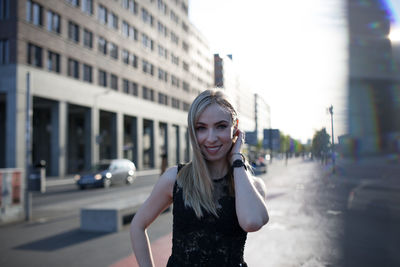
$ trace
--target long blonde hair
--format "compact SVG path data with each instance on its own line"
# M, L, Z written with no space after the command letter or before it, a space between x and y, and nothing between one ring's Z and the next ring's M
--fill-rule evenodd
M178 174L177 179L178 185L182 187L185 206L191 207L195 212L197 217L200 218L203 216L203 209L208 212L218 217L216 204L213 199L213 183L207 168L206 162L202 154L196 137L195 124L203 111L211 104L217 104L229 111L232 117L232 123L237 120L237 114L234 108L230 103L225 95L221 91L213 89L204 91L196 97L190 107L188 115L188 125L189 135L193 151L193 158L191 162L183 167ZM231 188L233 183L231 180Z

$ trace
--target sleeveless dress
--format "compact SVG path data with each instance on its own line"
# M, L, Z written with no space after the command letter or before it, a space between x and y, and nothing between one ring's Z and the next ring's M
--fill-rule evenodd
M214 181L214 198L217 204L217 210L219 217L203 211L203 217L199 219L192 208L185 207L182 188L175 182L173 193L173 229L172 254L168 260L167 267L183 267L187 266L200 267L246 267L247 265L243 259L244 247L247 237L247 233L239 226L235 208L235 197L229 194L228 174L226 176ZM181 167L182 166L178 166L178 173Z

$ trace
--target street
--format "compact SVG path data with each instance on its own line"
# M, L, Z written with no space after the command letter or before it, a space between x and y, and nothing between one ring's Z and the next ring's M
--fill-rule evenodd
M322 165L318 162L291 158L286 166L283 160L276 160L268 167L268 173L260 176L266 183L270 222L259 231L248 235L245 251L245 259L249 266L372 266L399 266L400 258L397 254L400 247L400 231L394 213L365 212L349 210L348 205L350 192L364 181L364 177L373 178L373 171L358 164L359 170L354 170L352 164L338 166L338 174L332 175L328 166ZM132 186L118 186L107 189L93 189L81 191L72 185L58 186L50 189L43 195L37 194L33 195L33 222L13 224L0 227L1 253L0 266L111 266L115 267L135 266L130 245L128 226L118 233L104 234L83 232L79 230L79 210L81 206L118 197L122 198L140 191L149 190L157 179L156 175L137 179ZM165 266L165 260L170 254L172 222L171 212L165 212L150 227L148 231L157 266ZM383 165L379 168L384 169L387 177L397 175L398 165ZM391 191L399 192L397 188L391 187ZM383 173L375 166L376 173ZM388 171L388 166L392 166L392 172Z

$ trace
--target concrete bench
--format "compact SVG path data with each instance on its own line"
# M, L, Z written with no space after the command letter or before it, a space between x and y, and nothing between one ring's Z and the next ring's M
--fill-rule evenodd
M145 192L128 198L120 199L116 199L102 203L90 205L85 207L81 208L80 217L80 229L84 231L101 232L117 232L121 230L124 224L129 223L133 216L137 211L142 204L146 199L150 193Z

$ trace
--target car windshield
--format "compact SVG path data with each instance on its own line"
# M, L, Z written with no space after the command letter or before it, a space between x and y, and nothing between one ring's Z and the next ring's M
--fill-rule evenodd
M93 165L90 170L93 171L103 171L109 168L110 164L108 163L100 163Z

